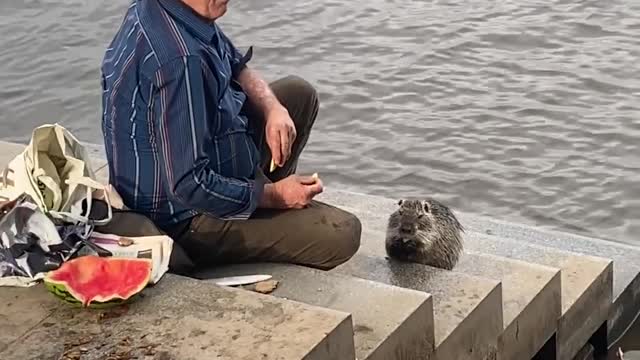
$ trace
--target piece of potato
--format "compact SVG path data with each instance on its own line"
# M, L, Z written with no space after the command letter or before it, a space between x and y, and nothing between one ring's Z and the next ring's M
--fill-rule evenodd
M266 281L260 282L256 284L255 283L254 291L264 294L268 294L274 291L277 287L279 283L277 280L268 280Z

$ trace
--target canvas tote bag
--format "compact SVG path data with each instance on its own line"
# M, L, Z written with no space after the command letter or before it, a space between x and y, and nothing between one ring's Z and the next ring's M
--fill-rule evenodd
M24 193L30 196L42 212L56 219L72 223L78 223L91 224L99 226L105 225L111 220L112 214L109 188L97 181L86 149L69 131L59 124L47 124L34 129L29 143L22 153L15 157L7 166L2 173L2 181L0 181L0 200L14 200ZM108 213L104 219L89 219L94 191L107 203ZM84 199L86 203L86 211L82 212Z

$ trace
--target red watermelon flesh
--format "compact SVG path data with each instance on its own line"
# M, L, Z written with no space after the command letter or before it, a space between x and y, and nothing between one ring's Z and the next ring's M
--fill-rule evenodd
M88 255L69 260L57 269L48 273L44 280L50 284L58 284L64 286L66 290L86 307L93 301L104 302L116 299L127 299L143 290L147 285L151 277L152 265L151 261L147 259L117 258L111 257L100 257L92 255Z

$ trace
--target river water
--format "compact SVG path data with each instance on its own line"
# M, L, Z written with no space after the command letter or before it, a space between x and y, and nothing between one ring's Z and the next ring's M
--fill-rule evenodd
M629 243L640 243L640 0L548 0L472 1L377 0L359 1L329 0L231 1L229 13L219 21L241 49L254 44L254 63L269 81L288 74L302 75L319 89L322 104L318 122L303 158L302 172L320 172L327 186L395 197L432 195L461 210ZM33 126L58 120L83 140L101 144L99 66L105 48L122 19L128 0L1 0L0 5L0 139L26 142Z

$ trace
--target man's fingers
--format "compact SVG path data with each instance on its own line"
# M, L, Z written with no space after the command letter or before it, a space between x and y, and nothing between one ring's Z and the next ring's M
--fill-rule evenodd
M280 131L280 150L282 155L281 160L280 166L283 166L285 161L287 160L290 154L290 138L287 132L285 131Z
M267 142L271 152L271 156L273 160L273 162L277 165L279 165L282 157L281 152L280 138L276 133L276 136L271 136L269 140Z
M307 188L309 193L312 197L322 192L323 190L323 184L321 180L319 179L314 179L315 181L316 182L308 186L308 188Z
M299 179L300 183L304 185L313 185L318 181L315 177L311 176L300 176Z
M292 127L290 130L289 135L290 139L289 148L289 154L291 154L293 146L295 142L297 135L295 128L296 127Z
M323 192L324 188L322 183L319 179L318 182L310 187L312 197L319 194Z

